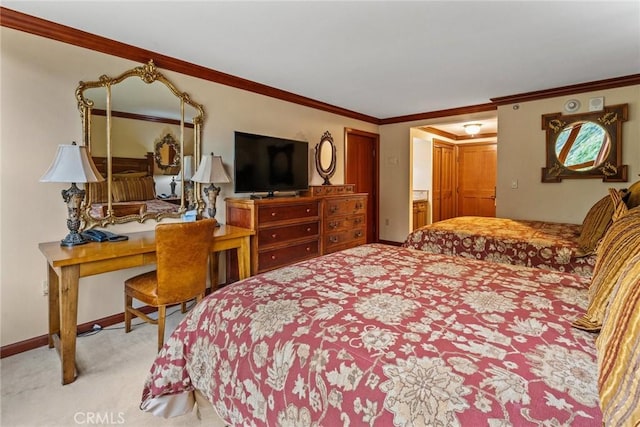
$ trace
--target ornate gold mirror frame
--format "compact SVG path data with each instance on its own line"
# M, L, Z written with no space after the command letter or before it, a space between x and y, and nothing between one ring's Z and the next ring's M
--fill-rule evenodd
M320 141L315 148L315 163L318 173L324 180L323 185L331 185L330 179L334 174L336 170L336 148L332 137L328 130L322 136Z
M627 165L622 165L622 125L628 118L628 104L621 104L607 107L600 111L568 115L560 113L554 113L542 115L542 128L546 133L546 167L542 167L542 183L548 183L560 182L564 179L579 178L600 178L606 182L627 182Z
M152 60L146 64L127 71L114 78L104 75L100 76L98 81L80 82L75 92L82 123L82 134L84 143L92 153L92 113L95 103L86 94L95 94L96 89L100 91L104 89L106 98L104 115L106 116L106 156L103 161L107 163L105 168L106 189L100 190L96 187L88 186L82 211L83 224L81 229L137 221L141 223L149 219L160 221L165 218L177 218L186 211L185 186L181 186L180 197L180 204L172 211L155 213L144 208L144 201L140 202L141 209L123 209L121 213L114 210L114 198L112 193L114 177L112 150L113 145L112 134L112 112L112 89L127 79L137 77L142 81L144 86L157 82L165 86L176 99L174 104L180 108L180 119L175 121L179 126L180 131L179 142L179 154L178 165L184 164L185 146L185 106L189 107L193 112L193 116L189 118L192 122L188 126L193 128L193 155L197 160L201 155L201 136L204 113L202 105L192 101L187 93L182 92L156 68ZM107 203L102 208L104 213L99 217L92 215L93 206L91 201L98 200L96 196L100 191L104 191ZM200 184L194 182L195 208L200 216L204 210L205 204L201 196ZM179 176L184 183L184 170L180 167ZM146 153L147 158L152 159L153 153ZM151 165L148 174L153 176L153 169ZM126 162L127 158L117 158ZM152 98L156 98L152 94L148 94Z

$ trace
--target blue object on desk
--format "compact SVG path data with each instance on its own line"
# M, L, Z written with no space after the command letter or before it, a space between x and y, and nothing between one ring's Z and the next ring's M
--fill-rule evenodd
M197 211L195 210L188 210L190 211L186 211L182 216L183 223L184 222L195 222L197 218Z

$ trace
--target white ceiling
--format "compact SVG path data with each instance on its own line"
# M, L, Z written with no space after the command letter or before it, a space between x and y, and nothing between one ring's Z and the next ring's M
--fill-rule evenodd
M378 118L387 118L487 103L493 98L640 73L640 1L313 1L109 1L3 1L2 6L273 87Z

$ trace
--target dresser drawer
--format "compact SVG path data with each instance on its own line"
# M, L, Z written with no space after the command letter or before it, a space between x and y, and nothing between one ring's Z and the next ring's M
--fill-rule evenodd
M348 197L346 198L328 198L326 201L326 217L329 218L333 216L357 214L365 213L366 209L366 197Z
M363 228L359 228L357 229L353 229L330 233L326 233L324 242L326 247L333 245L340 245L354 240L366 238L366 234Z
M330 218L324 223L324 229L326 233L330 233L338 231L347 230L351 230L356 228L361 227L365 224L365 217L363 213L359 215L345 216Z
M257 234L259 245L272 245L296 239L313 237L319 235L319 225L317 221L312 223L299 224L286 226L261 229Z
M308 218L311 216L318 216L318 201L312 201L314 202L285 205L263 206L259 206L258 211L258 224L263 225L272 222L283 221L304 218Z
M298 244L276 249L263 251L259 253L259 270L264 271L289 264L319 255L319 245L317 240L314 241Z
M324 241L324 253L326 254L360 245L366 243L366 233L364 229L351 230L325 234Z

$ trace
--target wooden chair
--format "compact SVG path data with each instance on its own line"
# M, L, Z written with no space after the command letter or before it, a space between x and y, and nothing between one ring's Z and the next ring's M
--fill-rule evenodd
M125 281L125 333L131 332L131 317L136 316L149 323L158 324L158 351L162 348L164 340L166 305L182 304L195 298L197 302L201 301L205 294L209 252L211 247L216 223L216 219L205 219L193 222L160 224L156 225L156 246L157 268L152 271L135 276ZM158 320L153 319L131 305L134 298L148 305L158 308Z

